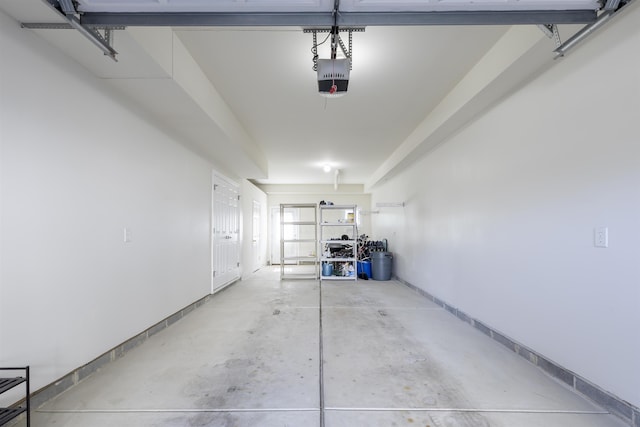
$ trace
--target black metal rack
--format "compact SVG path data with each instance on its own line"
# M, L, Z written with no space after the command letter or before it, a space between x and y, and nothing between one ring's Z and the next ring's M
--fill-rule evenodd
M6 377L0 374L0 394L4 393L22 384L25 384L25 397L23 401L16 405L11 407L0 407L0 426L7 423L21 414L26 412L26 422L27 427L30 427L30 400L29 377L29 366L25 367L0 367L0 372L5 371L24 371L24 376L18 376Z

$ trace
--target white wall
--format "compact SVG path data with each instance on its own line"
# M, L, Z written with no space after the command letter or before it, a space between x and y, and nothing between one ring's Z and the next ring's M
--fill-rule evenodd
M268 208L267 196L264 192L247 180L243 180L241 187L241 199L243 216L242 221L242 277L243 279L263 266L267 265L268 257L267 247L268 241ZM257 243L253 241L253 211L254 201L260 204L260 214L259 229L257 235L258 239Z
M637 53L640 42L640 8L635 8L529 85L500 104L398 176L373 191L372 201L406 201L405 209L387 208L373 218L374 237L388 237L395 255L395 275L423 289L635 405L640 405L640 341L637 334L640 323L640 265L639 261L640 219L640 58ZM594 228L598 226L608 226L610 248L594 248Z
M318 203L323 200L332 202L336 205L351 205L356 204L359 210L366 212L361 217L361 224L359 228L359 234L369 234L371 231L371 195L368 193L364 193L364 185L341 185L336 192L332 185L283 185L273 184L261 186L268 196L268 202L270 207L278 207L283 203L287 204L296 203L304 204L309 203Z
M32 365L33 391L48 384L210 292L211 166L158 130L104 84L29 31L19 29L19 24L0 13L0 132L1 154L0 352L0 365ZM123 243L123 228L131 229L131 243Z

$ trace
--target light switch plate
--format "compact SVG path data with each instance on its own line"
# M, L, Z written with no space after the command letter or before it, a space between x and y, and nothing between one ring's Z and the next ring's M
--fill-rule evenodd
M123 234L125 244L126 243L131 243L132 239L131 234L131 230L125 226Z
M608 227L597 227L596 229L595 227L594 239L594 243L595 247L606 248L608 247Z

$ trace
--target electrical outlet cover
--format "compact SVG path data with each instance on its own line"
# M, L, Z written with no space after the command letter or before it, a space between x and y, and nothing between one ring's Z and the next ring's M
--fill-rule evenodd
M595 247L607 248L608 246L608 228L606 227L597 227L596 229L595 227L594 239L594 243Z

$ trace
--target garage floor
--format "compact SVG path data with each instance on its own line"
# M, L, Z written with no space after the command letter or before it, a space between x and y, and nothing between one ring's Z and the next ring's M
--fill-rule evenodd
M325 426L329 427L382 426L459 427L511 426L530 427L624 427L624 423L558 383L537 368L410 289L394 281L323 282L321 291L317 281L279 281L279 268L266 268L215 296L208 303L34 412L32 425L76 427L131 426ZM322 323L319 314L320 292L322 296ZM320 351L324 359L321 375Z

